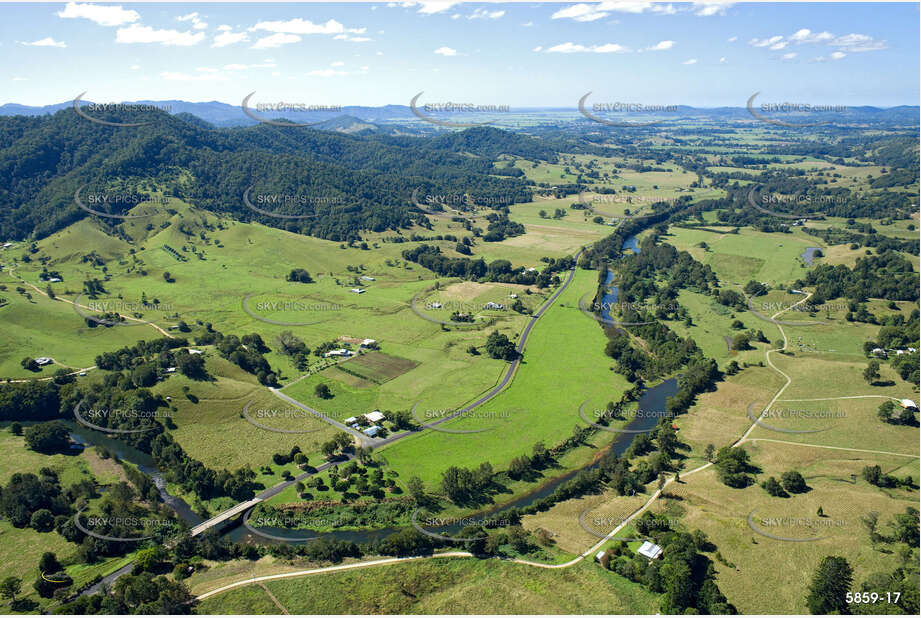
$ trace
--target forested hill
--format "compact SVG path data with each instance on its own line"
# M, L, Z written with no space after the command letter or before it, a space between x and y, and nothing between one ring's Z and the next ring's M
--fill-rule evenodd
M127 187L155 186L200 207L337 241L357 238L361 230L394 230L424 219L408 200L415 188L444 193L466 193L476 197L501 197L500 203L527 201L531 196L531 184L522 178L495 175L494 160L500 154L556 160L555 151L539 139L490 128L476 128L436 138L356 136L305 128L265 126L217 130L199 122L161 112L148 112L141 118L114 112L93 114L108 121L129 122L151 119L151 124L140 127L111 127L87 121L68 108L46 117L0 117L0 238L44 237L90 214L76 206L73 194L86 183L93 192L125 191ZM244 205L242 195L251 184L254 192L309 197L308 203L272 208L273 212L292 215L316 214L315 218L285 219L258 214Z

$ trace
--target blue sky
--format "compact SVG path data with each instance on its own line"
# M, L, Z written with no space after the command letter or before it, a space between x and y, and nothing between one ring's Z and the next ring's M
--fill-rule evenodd
M251 91L259 92L254 100L333 105L408 104L412 95L425 90L423 101L447 101L489 105L574 107L581 96L592 90L592 100L703 106L743 106L752 92L761 91L761 100L851 105L919 104L919 5L915 3L651 3L643 2L539 3L370 2L366 3L82 3L0 4L1 103L46 104L70 100L85 90L87 99L97 102L176 99L237 104Z

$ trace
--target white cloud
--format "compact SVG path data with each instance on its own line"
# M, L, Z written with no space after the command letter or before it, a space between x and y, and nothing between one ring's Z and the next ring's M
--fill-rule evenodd
M729 42L735 42L738 38L738 36L733 36L726 40Z
M208 24L204 22L199 18L199 14L197 12L193 12L186 15L177 17L177 21L182 22L191 21L193 25L193 29L202 30L207 28Z
M653 46L647 47L646 50L651 51L660 51L667 50L671 49L674 45L675 41L668 40L660 41L660 42Z
M719 2L715 3L711 2L696 2L694 5L695 15L700 16L704 16L725 15L727 9L733 6L734 2Z
M130 68L130 70L135 71L140 69L140 66L138 65L132 65Z
M67 46L65 42L61 42L57 41L51 37L45 37L45 38L30 42L26 42L20 41L20 44L27 46L46 47L51 47L66 48Z
M571 42L556 45L547 49L545 53L625 53L630 51L629 48L613 43L602 45L585 46L580 44L575 44Z
M343 66L346 64L342 61L335 61L337 62L332 62L330 66L335 67Z
M244 32L235 33L230 31L223 31L214 36L212 47L217 48L224 47L243 42L248 41L248 35Z
M531 27L534 25L533 21L529 21L522 24L521 23L522 27Z
M671 15L675 14L678 12L673 5L669 4L664 5L656 3L652 7L650 12Z
M887 42L874 39L867 35L851 33L834 39L829 44L836 47L839 47L845 51L857 53L862 52L882 50L888 47Z
M782 57L783 60L791 60L797 57L797 53L795 52L791 52L784 54Z
M611 14L604 6L612 3L602 3L591 5L582 3L569 6L554 13L551 17L553 19L562 19L567 18L582 22L587 22L594 21L606 17Z
M673 15L690 9L684 8L678 9L672 4L665 4L658 2L628 1L617 0L615 1L605 1L591 4L585 3L574 4L559 10L552 15L552 19L562 19L566 18L581 22L589 22L605 18L613 12L635 14L649 13L667 15ZM724 8L732 4L716 5L721 13ZM698 12L698 14L712 14L708 13ZM705 11L701 7L698 11Z
M543 48L542 46L538 46L532 49L533 52L540 52Z
M230 31L234 29L229 25L224 24L217 27L218 32L219 31Z
M472 14L467 17L468 20L479 19L499 19L505 14L505 10L493 11L491 12L485 9L481 8L477 8Z
M686 65L692 65L697 63L697 59L688 59L681 64Z
M300 36L292 34L277 33L262 38L256 41L252 48L255 49L263 49L276 48L286 44L290 44L299 42L302 40Z
M140 19L140 15L136 11L124 9L120 6L105 5L69 2L62 11L56 13L60 18L70 19L83 18L88 19L101 26L118 26L134 22Z
M127 27L118 29L116 35L116 43L130 44L149 43L157 43L169 46L189 46L196 45L206 37L204 33L181 32L170 29L155 29L151 27L133 24Z
M365 33L366 28L347 28L342 24L333 19L329 19L326 23L321 24L299 18L289 20L263 21L257 23L248 30L252 31L261 30L277 33L304 35L317 34L342 34L346 33L361 34Z
M831 59L836 60L844 58L846 55L845 53L838 51L836 51L829 55Z
M433 51L436 54L446 56L457 56L457 50L446 46L443 46Z
M198 67L195 71L206 73L218 73L219 69L211 67Z
M386 5L391 8L398 7L404 7L408 8L415 7L419 7L418 13L428 15L440 13L444 12L461 2L454 0L425 0L421 1L413 1L391 2Z
M17 77L19 76L11 78L11 81L29 81L29 78L23 77Z
M727 64L728 62L728 61L725 57L721 57L719 60L719 63L722 64Z
M785 38L780 35L776 35L766 39L753 39L749 41L749 44L755 47L767 47L775 44L783 40Z
M776 35L767 39L753 39L748 43L755 47L768 47L772 50L780 50L792 43L797 45L810 44L824 44L839 49L840 55L831 54L827 57L821 56L814 58L813 61L822 62L832 59L841 59L847 55L842 52L850 52L854 53L874 51L886 49L888 45L885 40L878 40L869 35L853 33L842 36L837 36L827 31L815 32L803 27L787 37Z

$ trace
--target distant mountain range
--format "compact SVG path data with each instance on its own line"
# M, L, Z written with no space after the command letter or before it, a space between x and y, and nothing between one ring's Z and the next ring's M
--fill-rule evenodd
M418 125L422 122L407 105L387 105L378 107L360 106L344 106L336 112L271 112L250 110L256 115L267 120L284 120L301 123L321 123L314 128L351 133L379 133L390 134L402 132L382 125ZM918 124L920 108L916 106L901 106L886 108L867 106L855 106L841 112L785 114L763 114L772 117L800 123L805 118L826 122ZM175 115L189 115L194 116L216 127L255 126L259 122L245 114L241 106L214 101L208 102L188 102L180 100L166 100L160 101L142 100L131 103L154 105ZM702 108L679 105L676 111L658 113L657 118L676 118L689 117L739 121L754 120L746 107L730 107ZM551 122L557 116L560 122L583 120L575 104L573 107L511 108L511 115L536 114ZM31 116L51 114L72 106L72 101L44 106L31 106L9 103L0 106L0 116L22 115ZM637 115L621 115L626 120L632 120ZM760 114L760 101L754 107ZM603 118L606 114L592 111ZM83 104L92 104L84 99Z

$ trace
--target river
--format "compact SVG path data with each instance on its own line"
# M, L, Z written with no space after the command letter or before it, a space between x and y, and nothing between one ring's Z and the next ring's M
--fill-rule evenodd
M132 463L152 478L163 499L191 528L205 520L195 513L185 501L168 493L162 475L156 468L151 456L105 434L74 423L69 423L72 437L77 444L103 446L122 460ZM552 494L562 485L576 476L580 471L595 469L601 457L595 457L591 463L581 468L547 480L535 490L511 501L493 506L470 517L480 519L514 507L525 508ZM654 428L660 418L660 414L647 414L636 418L627 425L624 433L618 433L614 440L600 452L612 451L619 456L627 450L638 432L648 431ZM672 378L644 391L638 402L638 410L665 412L666 400L677 392L678 386L677 378ZM400 528L382 528L371 530L340 530L316 534L320 536L358 543L372 543L400 530ZM292 543L300 543L314 536L309 530L294 530L283 528L259 528L271 536L287 538ZM253 541L261 543L274 543L270 539L254 535L242 526L234 526L222 534L234 542ZM606 283L609 289L603 300L609 306L617 301L618 291L616 286L611 285L615 273L609 270ZM637 238L633 235L624 242L623 248L639 252ZM439 533L455 533L461 530L461 525L441 527ZM574 423L579 423L579 417L574 413Z

